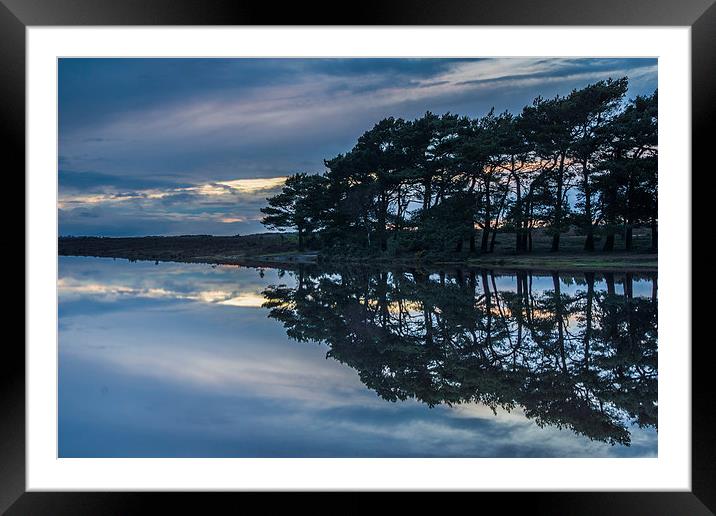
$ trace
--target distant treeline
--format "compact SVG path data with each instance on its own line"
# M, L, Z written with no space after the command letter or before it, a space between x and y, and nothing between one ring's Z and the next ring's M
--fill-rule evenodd
M258 234L260 235L230 236L190 235L178 236L116 237L82 237L63 236L58 239L58 255L63 256L85 256L123 258L133 261L138 260L221 263L233 263L244 262L246 257L277 253L286 253L295 249L294 237L275 234Z
M449 113L440 116L429 112L414 121L391 117L382 120L360 137L351 151L324 162L328 171L321 175L299 173L288 178L281 193L268 199L262 222L270 229L298 231L298 247L347 249L353 252L493 252L497 233L512 233L516 253L531 252L535 228L545 228L551 239L551 250L560 251L560 236L574 226L584 237L584 250L591 251L598 247L605 251L615 250L615 235L620 233L625 251L633 249L632 228L645 225L651 229L651 249L657 251L657 92L626 101L628 79L601 81L552 99L537 98L519 114L491 112L476 119Z

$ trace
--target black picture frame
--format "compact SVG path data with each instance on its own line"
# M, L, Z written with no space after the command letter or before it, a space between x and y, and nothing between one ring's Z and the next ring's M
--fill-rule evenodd
M0 107L7 174L20 177L25 169L25 30L27 26L96 25L553 25L691 26L692 112L692 170L709 170L710 126L716 118L716 0L544 0L537 2L526 0L439 0L363 1L359 5L334 3L332 7L300 3L281 5L213 0L0 0ZM709 338L692 346L692 488L690 492L537 493L475 493L484 501L508 496L510 508L522 507L532 512L556 514L713 514L716 510L716 431L709 363ZM127 514L141 511L153 499L207 512L207 504L233 495L215 497L142 493L51 493L25 492L25 350L17 337L5 337L3 373L0 377L0 510L12 514ZM692 283L689 271L682 271L683 279ZM361 501L351 507L360 511ZM25 266L25 277L33 272Z

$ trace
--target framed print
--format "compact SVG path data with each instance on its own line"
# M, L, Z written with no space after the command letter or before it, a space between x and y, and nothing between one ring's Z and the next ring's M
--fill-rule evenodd
M326 12L276 12L215 2L129 3L2 1L3 112L14 169L26 171L26 340L12 348L4 389L2 508L10 514L135 511L158 491L469 491L483 497L510 496L538 513L710 514L714 509L714 430L705 346L692 343L692 171L706 166L706 128L713 116L715 7L708 1L615 4L507 2L483 7L467 2L391 2L348 21Z

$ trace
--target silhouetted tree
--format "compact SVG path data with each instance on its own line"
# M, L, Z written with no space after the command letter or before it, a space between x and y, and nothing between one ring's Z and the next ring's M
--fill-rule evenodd
M318 177L298 174L290 178L283 192L269 200L263 223L273 230L297 229L300 249L317 232L321 246L339 248L348 253L381 254L408 251L433 256L464 252L466 240L471 253L478 252L477 235L481 235L480 253L494 252L499 233L515 232L515 253L533 251L533 233L539 228L552 237L551 251L560 251L560 235L575 225L585 234L584 250L595 250L595 237L605 235L603 250L614 250L616 230L622 228L626 250L633 249L633 228L638 225L652 227L652 250L657 248L657 94L636 98L626 104L627 78L604 80L550 99L537 98L517 116L507 112L496 115L494 110L475 120L449 113L438 115L429 112L413 121L390 117L381 120L360 136L352 150L325 161L326 172Z
M303 251L306 236L322 227L325 196L327 181L323 176L300 173L291 176L287 179L280 193L268 199L268 206L259 210L265 215L261 222L269 228L281 231L295 228L298 233L298 249Z
M570 151L569 158L575 162L579 169L580 181L580 201L583 211L581 215L581 224L586 234L584 249L588 251L594 251L594 211L592 207L594 193L591 177L596 168L599 148L604 144L605 132L601 129L608 124L620 106L627 90L627 78L617 80L599 81L580 90L574 90L568 98L573 105L576 112L576 140Z
M606 223L607 236L604 248L609 251L614 249L614 233L620 224L624 229L624 241L626 250L632 249L632 234L634 223L648 223L652 229L652 249L657 250L657 141L657 92L650 96L636 98L601 131L606 142L601 168L602 172L595 183L601 194L602 209Z

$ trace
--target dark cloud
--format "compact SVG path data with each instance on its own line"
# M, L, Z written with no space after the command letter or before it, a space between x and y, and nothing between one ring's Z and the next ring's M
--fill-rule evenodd
M150 174L146 176L139 176L117 175L91 171L81 172L66 170L59 168L58 175L59 186L61 190L73 190L85 192L91 192L113 190L135 190L155 188L172 188L190 186L190 183L185 183L154 177Z

